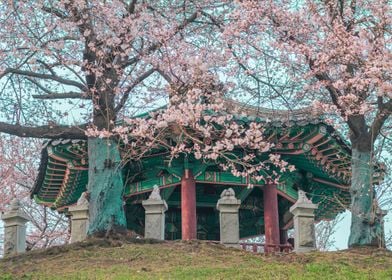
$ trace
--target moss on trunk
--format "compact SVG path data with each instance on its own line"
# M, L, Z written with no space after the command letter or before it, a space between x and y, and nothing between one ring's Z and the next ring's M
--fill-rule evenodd
M123 205L123 181L121 169L121 160L118 145L113 139L88 138L88 145L89 167L89 181L87 189L90 194L89 219L89 224L88 235L104 235L113 232L122 231L126 229L126 220Z
M377 208L377 204L375 201L375 196L372 179L373 179L373 168L372 155L371 151L361 151L356 148L352 148L352 177L350 193L351 193L351 210L352 216L351 229L348 247L363 246L382 246L383 243L382 224L376 212Z

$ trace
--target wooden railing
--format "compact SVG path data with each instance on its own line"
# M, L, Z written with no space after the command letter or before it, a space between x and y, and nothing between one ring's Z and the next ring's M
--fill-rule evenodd
M279 252L283 252L287 253L292 251L293 249L292 245L290 244L273 244L257 243L253 243L241 242L239 243L243 250L250 251L256 253L260 253Z

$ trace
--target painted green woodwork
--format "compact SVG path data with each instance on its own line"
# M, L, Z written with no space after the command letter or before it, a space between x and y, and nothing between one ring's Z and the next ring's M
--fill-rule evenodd
M375 196L372 186L373 170L371 156L371 152L365 152L354 149L352 151L352 170L353 174L351 192L352 201L351 206L352 219L350 235L348 245L351 247L365 245L379 246L383 244L383 235L379 217L377 218L374 198Z
M41 180L38 191L33 192L35 200L39 203L44 204L56 209L72 204L78 199L83 191L85 191L88 179L87 148L87 143L84 141L75 141L66 140L62 141L54 141L49 145L43 149L41 159L41 166L45 164L45 169L40 168L37 182Z
M284 183L282 184L278 184L277 187L278 191L280 191L288 196L292 201L296 201L298 198L298 191L293 188L292 186L286 185Z
M265 123L265 132L266 138L275 143L275 152L280 153L284 159L297 166L297 168L312 173L316 177L328 180L334 183L343 184L349 184L349 179L350 151L345 142L334 132L332 128L325 125L319 120L294 122L284 125L278 122ZM184 165L184 159L177 159L169 165L164 155L157 157L151 156L147 159L142 159L143 163L140 170L140 166L137 171L141 171L140 180L135 180L125 187L125 195L132 195L132 193L149 190L154 185L166 185L179 183ZM246 178L237 178L228 173L226 174L221 174L221 182L248 184ZM49 145L48 148L54 146L59 157L70 158L70 155L61 153L64 145L66 148L69 144ZM257 121L264 122L264 118L248 116L243 118L237 118L239 122ZM197 169L194 173L200 177L204 177L199 181L204 181L213 180L208 173L197 174ZM196 166L191 166L193 170L200 168L205 170L211 163L203 163ZM54 203L49 196L46 200L48 204ZM52 207L57 208L67 205L57 204ZM160 177L156 172L167 172ZM260 158L265 158L266 154L260 154ZM124 172L132 173L131 167L130 170ZM75 199L69 199L69 201L75 201ZM40 200L45 200L42 196Z
M88 235L104 233L109 230L120 230L126 228L126 221L123 206L123 201L122 197L123 191L123 183L120 154L117 143L113 140L96 138L88 138L89 177L87 188L90 195L90 200L95 203L90 203L89 210L89 224Z
M253 188L247 188L249 187L245 188L238 193L237 198L241 200L242 203L249 195L250 195L253 190Z
M175 185L180 183L181 179L171 174L167 174L167 175L157 177L133 183L132 183L128 186L125 187L125 195L131 195L134 193L143 192L152 190L154 185L162 186L171 185Z
M85 141L58 140L49 142L42 153L40 175L33 193L37 202L62 211L72 204L76 202L81 193L85 191L90 177L90 188L94 193L94 198L99 198L99 192L108 188L108 182L114 179L114 187L107 199L113 202L105 215L108 224L115 211L121 213L122 195L127 201L126 211L128 228L138 231L143 230L144 218L141 201L147 198L154 185L161 187L161 194L168 203L169 209L166 215L167 220L166 235L171 239L181 238L181 226L179 222L181 217L179 210L180 200L179 186L185 165L192 170L197 183L197 209L205 209L199 230L201 235L213 237L220 232L215 229L217 223L215 206L220 194L224 188L232 187L242 202L240 210L240 236L245 237L262 233L263 218L262 189L264 182L257 182L252 179L234 176L229 172L222 172L216 162L196 160L191 154L187 159L181 156L169 162L166 150L153 150L138 162L128 162L122 169L96 170L101 174L97 177L92 166L88 174L89 163L93 160L87 155L87 147L91 151L95 150L96 164L102 164L109 150L114 163L119 162L119 154L111 148L104 148L97 143L90 147ZM285 213L297 198L297 190L301 189L307 192L313 202L319 204L316 214L316 220L332 218L349 207L350 201L349 187L351 175L351 151L348 144L336 134L332 127L325 124L319 119L306 119L289 121L285 123L278 121L266 122L266 118L249 116L235 118L237 122L247 123L251 121L264 122L264 136L276 145L271 152L280 154L282 158L296 167L296 172L281 174L277 187L280 195L279 209ZM268 157L268 153L258 153L258 159L263 160ZM376 171L373 176L374 181L380 180ZM123 217L114 217L120 220L120 224L124 226ZM253 189L246 188L249 183L255 185ZM98 228L105 228L105 225L93 225ZM120 149L127 149L124 144ZM100 187L94 188L95 183ZM238 151L238 156L243 152Z
M170 197L174 191L175 190L175 186L171 186L173 187L168 187L161 190L161 198L166 201L170 199Z

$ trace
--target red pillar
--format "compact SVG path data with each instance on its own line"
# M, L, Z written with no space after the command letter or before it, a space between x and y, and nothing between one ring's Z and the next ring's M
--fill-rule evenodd
M276 185L272 184L265 185L263 190L264 202L264 215L265 237L265 245L279 245L280 243L279 215L278 212L278 195ZM269 247L271 246L266 246L266 252L270 252L279 251L279 248Z
M181 205L182 227L182 240L186 240L197 239L197 231L196 208L196 185L195 180L192 173L189 169L186 169L183 176L181 180Z

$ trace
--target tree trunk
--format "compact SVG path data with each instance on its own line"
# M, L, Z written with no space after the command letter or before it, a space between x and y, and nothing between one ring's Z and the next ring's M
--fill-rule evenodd
M117 232L123 232L126 228L126 220L123 205L123 181L121 168L120 164L121 160L118 145L113 139L88 138L88 145L89 167L89 180L87 189L90 195L89 218L89 224L88 235L94 235L103 236Z
M365 146L369 147L369 145L360 145L364 143L352 143L352 176L350 194L351 192L351 211L352 215L351 230L348 245L349 247L364 246L382 246L383 242L382 223L379 216L377 218L377 204L375 200L375 195L373 187L373 165L371 148L366 149L362 149L358 146Z

